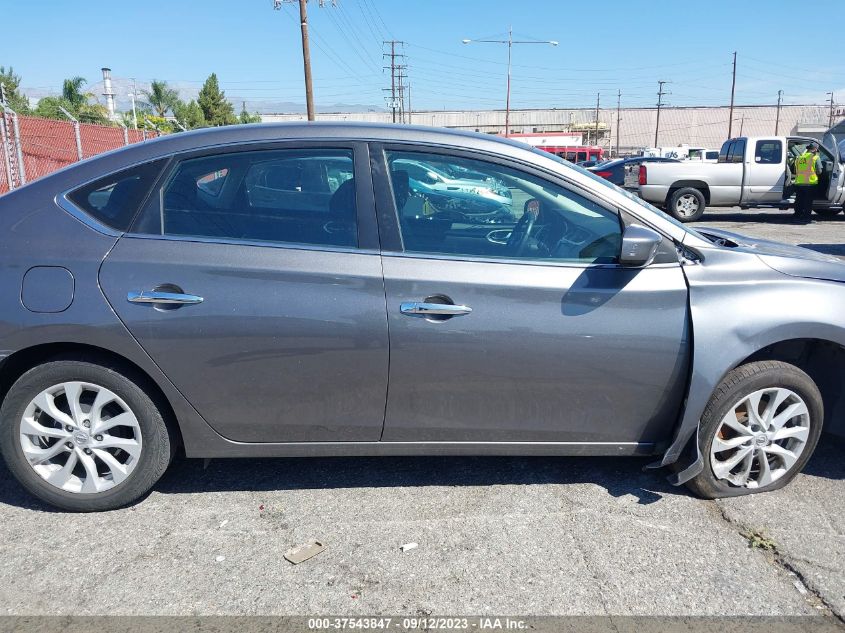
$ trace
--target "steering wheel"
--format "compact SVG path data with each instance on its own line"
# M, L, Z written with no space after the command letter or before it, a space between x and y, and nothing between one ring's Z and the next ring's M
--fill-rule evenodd
M531 232L537 220L538 214L531 211L525 211L514 227L507 242L508 250L515 256L519 256L523 254L528 244Z

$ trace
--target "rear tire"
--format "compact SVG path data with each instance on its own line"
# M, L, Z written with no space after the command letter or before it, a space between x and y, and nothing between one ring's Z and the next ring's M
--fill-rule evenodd
M704 463L702 472L686 484L697 495L709 499L744 495L779 489L791 481L802 469L811 456L822 431L823 413L822 397L816 385L807 374L795 366L780 361L760 361L741 366L730 372L714 392L701 419L698 439Z
M52 360L27 371L11 387L0 409L0 450L10 471L26 490L43 501L63 510L82 512L111 510L133 503L149 491L165 471L171 459L176 441L157 407L130 371L111 365L72 359Z
M691 222L699 220L705 212L706 202L702 192L694 188L686 187L674 191L669 197L667 204L667 213L676 219L682 222Z

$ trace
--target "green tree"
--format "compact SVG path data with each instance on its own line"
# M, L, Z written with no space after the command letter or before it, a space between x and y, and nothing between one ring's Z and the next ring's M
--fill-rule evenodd
M178 90L169 87L165 81L160 81L152 80L149 91L143 91L147 102L153 109L158 117L165 117L168 110L173 110L174 105L179 101Z
M91 102L94 94L82 92L82 88L86 82L84 78L77 76L63 81L62 95L57 97L46 97L39 100L34 112L38 116L55 119L67 120L67 116L62 112L61 108L67 110L71 116L84 123L92 123L104 125L114 124L109 119L106 107L96 102Z
M87 80L79 76L74 77L64 80L62 90L62 98L67 102L71 104L70 112L76 112L83 105L87 103L88 99L88 95L82 92L82 89Z
M144 116L152 116L152 110L148 104L141 102L136 102L136 107L135 111L137 116L138 125L138 129L141 129ZM131 108L130 110L120 113L121 122L128 128L133 128L135 124Z
M175 117L186 129L194 129L204 127L207 125L203 111L199 104L194 99L186 103L178 100L172 109Z
M247 111L245 106L245 102L242 102L242 110L238 118L240 123L242 124L261 123L261 116L257 113L251 114Z
M0 81L4 86L4 90L6 98L6 102L11 109L21 114L26 114L30 112L30 107L28 98L19 91L21 77L15 73L12 67L7 68L0 65Z
M198 102L200 108L208 125L215 126L228 125L237 123L238 119L235 115L233 106L230 102L226 100L224 92L220 90L218 80L216 74L212 73L207 79L199 93Z
M67 117L61 112L60 107L73 114L73 104L63 97L49 96L41 98L38 102L34 111L35 115L40 117L54 119L67 120Z

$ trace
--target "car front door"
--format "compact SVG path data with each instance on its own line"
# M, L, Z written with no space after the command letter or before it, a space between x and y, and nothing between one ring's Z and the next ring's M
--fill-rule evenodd
M440 150L399 145L373 149L391 347L390 377L384 441L465 442L546 442L634 450L666 438L683 398L688 365L687 285L671 243L666 244L660 262L642 269L626 269L617 264L623 226L618 211L553 176L495 158ZM487 196L506 187L510 202L487 224L464 212L465 199L430 201L409 190L401 159L433 160L488 176L475 195Z
M387 327L382 276L366 144L327 144L296 144L234 149L176 158L129 233L120 239L101 267L100 284L116 313L155 362L217 432L232 440L246 442L378 441L383 427L388 361Z
M827 194L828 201L835 204L845 204L845 140L840 145L838 155L835 155L835 160Z

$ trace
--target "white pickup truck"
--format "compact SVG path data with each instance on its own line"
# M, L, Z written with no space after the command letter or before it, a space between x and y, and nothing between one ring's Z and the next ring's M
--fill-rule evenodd
M726 140L719 152L718 162L685 161L677 163L645 163L639 170L638 191L641 198L666 210L670 215L683 222L699 220L707 206L739 206L745 208L753 206L783 206L789 203L785 200L793 193L794 161L810 143L820 144L815 139L798 137L742 137ZM823 169L813 210L818 214L827 217L841 212L845 201L845 156L836 156L822 145L819 154Z

